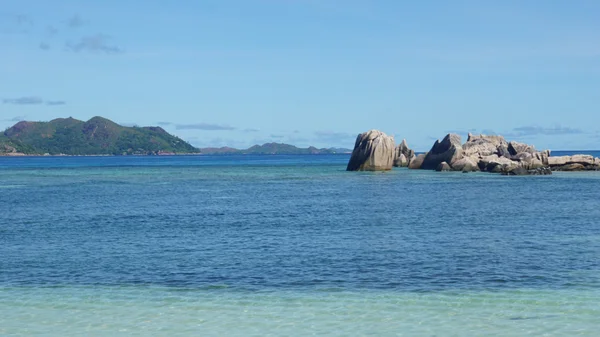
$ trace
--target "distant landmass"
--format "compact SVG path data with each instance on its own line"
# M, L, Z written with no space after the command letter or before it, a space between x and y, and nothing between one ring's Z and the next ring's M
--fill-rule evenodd
M349 153L353 150L342 148L315 148L317 147L299 148L292 145L280 143L266 143L262 145L255 145L247 149L237 149L229 147L211 148L200 148L201 154L220 155L245 154L283 154L287 155L306 154L328 154Z
M292 145L279 143L268 143L261 145L255 145L247 149L237 149L229 147L211 148L197 148L177 137L170 134L160 127L129 127L123 126L103 117L94 117L86 122L69 117L55 119L48 122L40 122L22 121L0 133L0 155L157 155L180 154L204 154L217 155L240 154L323 154L352 153L351 149L337 148L318 148L314 147L300 148Z
M22 121L9 128L0 134L0 154L7 155L16 155L20 154L35 155L147 155L199 153L199 150L183 140L170 134L160 127L126 127L102 117L94 117L86 122L72 118L60 118L47 122L36 122Z

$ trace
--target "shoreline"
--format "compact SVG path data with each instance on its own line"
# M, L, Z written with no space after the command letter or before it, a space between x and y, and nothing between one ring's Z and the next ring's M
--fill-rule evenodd
M59 154L35 154L13 153L8 153L4 154L0 154L0 157L16 157L20 158L27 157L131 157L140 156L138 157L145 156L149 157L168 156L195 156L202 155L199 153L184 153L162 154L140 154L124 155L102 154L79 155Z
M211 154L194 153L190 154L171 154L149 155L140 154L128 155L107 155L103 154L93 155L66 155L62 154L58 155L29 154L0 154L0 158L15 158L48 157L56 158L57 157L182 157L205 156L232 157L233 156L249 156L253 155L268 156L276 156L280 155L285 156L313 156L336 155L351 155L351 153L330 153L308 154L284 153L261 153L255 154L249 153L227 154Z
M249 153L184 153L154 154L150 155L146 154L119 155L109 154L70 155L68 154L35 154L13 153L4 153L0 154L0 158L12 157L16 158L33 157L180 157L203 156L217 156L222 157L237 156L258 155L271 156L284 155L289 156L293 155L304 156L343 155L352 155L351 151L346 153L310 153L306 154L288 153L259 153L255 154ZM563 155L570 153L586 154L587 153L600 153L600 149L598 150L552 150L550 157L558 157L561 155L554 155L559 154ZM414 152L417 154L423 154L427 152Z

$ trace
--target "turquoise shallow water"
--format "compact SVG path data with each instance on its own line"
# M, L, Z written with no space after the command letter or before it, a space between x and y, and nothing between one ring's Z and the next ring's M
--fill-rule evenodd
M224 336L304 336L309 335L358 336L598 336L598 291L520 290L493 292L440 292L426 293L383 291L338 292L318 291L239 292L226 289L181 289L126 287L62 287L60 288L4 289L0 294L0 309L2 313L0 335L58 335L62 336L151 335L176 336L199 335Z
M251 335L504 336L595 336L600 328L600 206L600 173L558 173L542 177L508 177L486 174L440 173L399 169L386 173L345 173L346 156L234 156L230 157L200 157L0 158L0 335L183 335L246 336Z

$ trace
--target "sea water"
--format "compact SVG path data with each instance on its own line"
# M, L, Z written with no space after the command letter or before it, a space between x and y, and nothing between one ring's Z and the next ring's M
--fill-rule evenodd
M556 173L551 176L509 177L483 173L446 173L401 169L383 173L345 172L348 155L315 156L74 157L0 158L0 335L91 336L122 335L201 336L367 336L597 336L600 329L600 172Z

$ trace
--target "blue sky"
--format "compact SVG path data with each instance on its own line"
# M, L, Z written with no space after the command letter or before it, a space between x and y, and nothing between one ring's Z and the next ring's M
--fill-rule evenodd
M18 120L45 120L70 116L84 120L99 115L123 124L158 125L198 146L245 146L272 141L303 145L352 147L356 134L374 128L405 139L417 150L428 150L434 141L449 132L496 133L546 149L600 149L600 1L537 1L259 0L181 1L143 0L43 0L0 1L0 129L10 126Z

